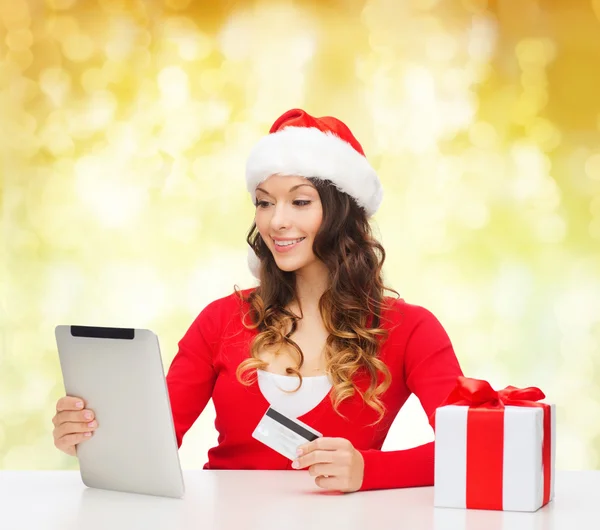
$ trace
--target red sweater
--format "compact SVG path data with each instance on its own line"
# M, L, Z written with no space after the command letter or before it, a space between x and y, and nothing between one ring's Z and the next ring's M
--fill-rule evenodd
M328 396L313 409L298 418L326 436L347 438L364 457L364 477L361 490L423 486L433 485L434 475L434 441L408 450L381 451L382 444L396 415L411 393L415 393L429 418L454 387L458 376L462 373L448 335L434 315L424 308L388 297L382 325L391 330L388 338L381 347L380 357L388 366L392 375L392 384L382 398L387 410L383 420L375 426L367 426L377 419L377 413L364 403L358 394L342 402L338 409L347 419L336 413ZM200 313L179 343L179 349L166 376L178 445L212 397L216 413L215 426L218 432L218 445L210 449L205 469L291 469L291 461L253 438L252 433L269 406L259 389L257 382L247 387L237 381L235 371L240 362L249 356L249 345L257 331L244 328L241 315L250 309L234 293L211 303ZM355 381L362 390L368 388L369 378L362 370ZM246 296L252 289L242 291Z

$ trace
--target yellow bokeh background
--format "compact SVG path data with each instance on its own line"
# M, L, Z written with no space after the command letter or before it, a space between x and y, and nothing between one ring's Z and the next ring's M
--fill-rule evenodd
M385 278L407 301L430 308L447 329L466 374L500 385L539 386L558 407L557 466L570 469L600 468L600 1L370 0L205 2L185 0L0 0L0 469L76 468L78 462L53 448L51 419L56 401L64 392L54 335L56 324L72 324L150 328L159 335L165 369L171 363L179 340L200 310L214 299L255 283L247 268L245 236L254 212L245 186L244 167L249 150L283 111L299 106L312 114L338 116L352 128L384 183L384 201L372 224L386 249ZM403 448L432 439L432 432L413 397L392 428L384 449ZM185 438L180 454L184 468L200 468L216 438L211 404Z

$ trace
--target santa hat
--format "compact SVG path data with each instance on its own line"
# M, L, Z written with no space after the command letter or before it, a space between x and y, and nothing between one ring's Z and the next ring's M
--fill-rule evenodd
M371 217L377 210L382 202L383 192L380 181L375 171L366 159L363 149L350 130L343 122L333 117L314 117L300 109L293 109L286 112L275 121L268 134L257 143L249 155L246 166L246 183L254 204L256 200L255 190L257 186L273 174L278 174L317 178L330 181L340 190L348 194L365 210L367 217ZM258 277L259 260L250 248L248 257L249 265L254 275Z

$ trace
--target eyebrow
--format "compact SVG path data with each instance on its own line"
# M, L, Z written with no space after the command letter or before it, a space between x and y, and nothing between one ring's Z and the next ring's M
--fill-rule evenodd
M304 183L296 185L289 189L288 193L290 193L302 186L307 186L316 189L315 187L309 184ZM257 186L256 191L261 191L266 194L270 196L271 196L271 194L262 188L258 187Z

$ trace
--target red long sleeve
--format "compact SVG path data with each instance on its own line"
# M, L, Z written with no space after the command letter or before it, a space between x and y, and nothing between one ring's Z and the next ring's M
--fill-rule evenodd
M410 327L410 332L406 340L403 361L405 383L408 390L417 396L428 418L431 418L433 413L455 386L457 378L462 373L449 337L437 318L425 308L418 308L417 317ZM364 458L365 470L361 490L424 486L433 485L434 473L434 441L414 448L394 451L384 451L373 449L360 451Z
M167 383L178 446L181 446L183 436L193 424L205 407L211 397L217 375L213 363L213 353L219 334L213 305L209 305L199 314L178 344L179 349L171 364L166 379Z

